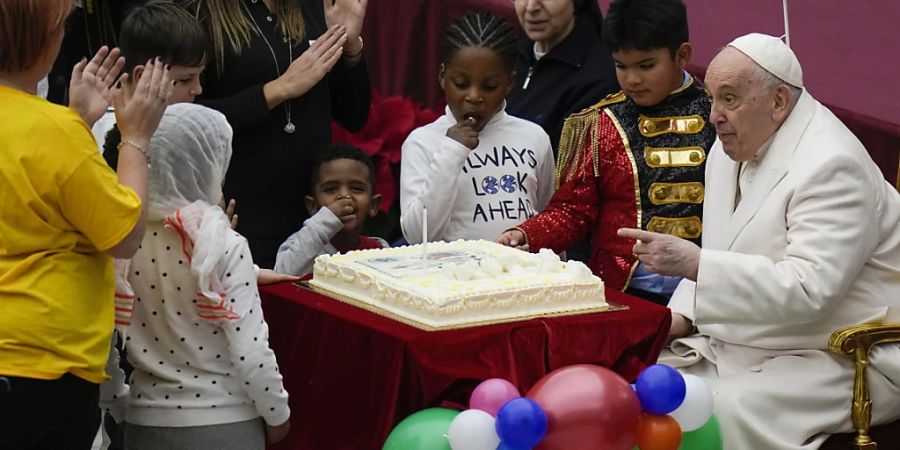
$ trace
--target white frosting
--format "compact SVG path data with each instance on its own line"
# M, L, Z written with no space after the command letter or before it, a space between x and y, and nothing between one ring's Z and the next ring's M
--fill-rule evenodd
M323 255L316 258L311 284L367 304L384 311L435 328L456 326L601 308L606 305L603 282L581 262L562 262L554 252L545 249L533 254L486 241L454 241L428 243L429 257L423 260L421 245L384 249L353 251L343 255Z

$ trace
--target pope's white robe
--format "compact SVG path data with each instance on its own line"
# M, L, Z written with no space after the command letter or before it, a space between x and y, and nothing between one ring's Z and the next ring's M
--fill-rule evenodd
M718 139L711 150L706 169L706 197L704 207L702 248L697 282L683 281L671 299L670 309L692 319L699 333L676 341L661 356L659 361L712 380L716 412L722 426L726 450L761 449L772 450L817 449L830 433L852 431L850 412L854 369L850 359L827 352L828 336L838 328L861 323L900 322L900 194L886 181L862 145L837 118L804 90L795 108L776 133L751 182L743 190L735 209L739 164L726 156ZM874 350L868 374L874 403L873 424L900 418L900 346L891 344Z

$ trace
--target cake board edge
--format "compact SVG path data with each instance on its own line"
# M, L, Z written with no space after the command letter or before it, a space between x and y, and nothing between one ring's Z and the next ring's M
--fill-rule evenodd
M322 287L313 285L307 280L292 283L298 287L362 309L372 313L424 331L441 331L468 328L514 322L526 321L538 318L549 318L597 313L625 311L630 310L628 306L607 301L606 305L577 310L541 313L525 316L489 320L474 322L456 323L438 326L422 322L402 316L359 300L352 298Z

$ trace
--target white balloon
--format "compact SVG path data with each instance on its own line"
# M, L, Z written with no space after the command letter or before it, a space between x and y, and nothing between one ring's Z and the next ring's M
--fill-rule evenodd
M686 392L684 401L677 409L669 414L673 418L677 421L683 432L688 432L696 430L702 427L710 418L713 412L713 397L711 389L708 383L703 379L694 375L686 374L682 374L686 385Z
M500 439L495 430L495 418L485 411L470 409L462 412L456 416L449 426L448 435L449 442L452 450L496 450L500 443Z

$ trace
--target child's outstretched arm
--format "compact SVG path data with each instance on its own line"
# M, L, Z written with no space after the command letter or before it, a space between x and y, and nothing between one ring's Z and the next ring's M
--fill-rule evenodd
M227 254L219 266L218 274L225 292L225 301L226 311L217 312L203 311L208 316L212 314L217 316L209 320L215 320L224 332L227 339L230 359L235 368L233 375L243 386L249 397L254 400L254 407L269 427L276 427L284 424L290 416L290 410L287 403L288 395L284 389L282 379L274 353L268 346L268 328L264 319L249 247L245 239L234 233L229 235Z
M435 240L442 237L450 220L458 191L458 179L464 164L471 150L460 142L444 135L437 135L430 129L417 129L407 138L402 147L400 194L401 208L401 226L403 234L407 241L413 244L421 243L423 224L423 208L427 208L429 229L428 240Z
M331 240L343 227L341 220L327 207L322 207L311 217L305 221L302 228L293 234L279 247L276 258L275 271L279 273L301 276L311 273L314 261L317 256L328 253L326 249Z
M529 250L535 252L542 248L549 248L558 253L563 251L585 238L596 224L603 205L597 179L593 175L593 167L591 158L585 156L576 176L562 184L552 196L549 202L540 214L519 225L516 229L523 236L517 236L518 245L522 245L521 239L529 245ZM503 233L507 239L511 234ZM512 243L504 242L507 246Z

